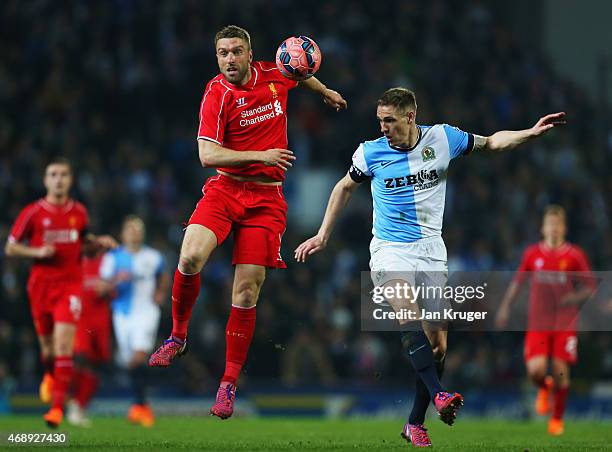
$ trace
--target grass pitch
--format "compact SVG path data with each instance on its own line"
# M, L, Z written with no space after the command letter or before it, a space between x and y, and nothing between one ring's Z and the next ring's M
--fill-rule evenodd
M65 447L51 446L53 451L66 450L140 450L156 451L162 449L171 450L258 451L281 450L347 450L380 451L405 450L409 447L399 434L404 421L356 419L347 420L238 418L222 421L215 418L183 417L160 417L153 428L149 429L130 425L122 418L94 418L94 427L87 429L77 428L64 425L56 431L68 433L71 443ZM448 451L480 451L503 450L520 451L565 450L569 451L592 450L610 450L612 442L612 423L566 422L566 433L560 437L551 437L546 434L546 424L542 422L493 421L472 419L466 420L459 419L454 427L449 427L434 419L428 421L430 434L435 450ZM5 438L7 432L49 432L39 416L0 417L0 430ZM28 446L7 445L3 443L0 450L23 450Z

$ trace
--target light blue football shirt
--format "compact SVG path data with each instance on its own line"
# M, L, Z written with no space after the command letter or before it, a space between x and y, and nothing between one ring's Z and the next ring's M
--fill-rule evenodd
M143 246L135 253L130 252L126 247L121 246L106 253L103 257L100 268L100 277L106 280L113 280L118 274L123 273L129 276L129 280L119 283L116 288L117 296L112 302L112 311L127 315L142 308L146 309L155 304L153 299L157 284L157 278L164 270L164 258L160 252L147 246Z
M413 242L417 240L441 235L446 189L446 180L449 163L453 159L471 152L474 145L474 136L444 123L431 126L418 126L419 139L412 149L403 149L392 147L385 136L378 139L361 143L352 157L353 164L349 173L355 182L360 182L367 177L371 178L371 189L373 201L373 235L379 239L394 242Z

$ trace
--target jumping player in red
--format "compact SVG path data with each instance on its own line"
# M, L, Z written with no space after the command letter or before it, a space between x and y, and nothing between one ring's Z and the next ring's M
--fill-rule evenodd
M86 209L82 204L69 198L69 193L72 183L72 174L70 162L63 158L56 158L45 167L44 184L47 191L46 196L28 205L22 210L13 226L5 248L6 256L32 258L33 262L27 288L31 311L41 350L41 357L45 372L40 390L41 399L46 403L51 402L51 409L43 417L50 427L56 428L63 420L63 406L73 373L73 347L76 328L81 312L82 271L81 266L81 252L92 253L101 248L110 248L116 246L116 242L109 236L97 237L87 232L88 216Z
M109 296L104 296L100 276L100 269L103 253L99 252L94 256L83 258L82 313L77 327L74 350L76 364L74 369L73 380L73 399L68 400L67 421L74 425L86 427L90 426L91 422L86 415L87 406L98 388L99 380L97 369L111 360L111 323L110 300Z
M564 432L563 416L570 383L570 366L577 362L577 342L576 327L580 304L586 301L594 292L594 280L587 276L591 270L585 254L578 246L566 242L566 211L558 205L550 205L545 209L541 231L544 240L527 248L517 272L504 297L497 315L496 322L498 328L504 328L508 323L511 306L516 299L522 284L529 278L531 282L529 300L528 327L525 340L524 355L528 376L539 389L535 406L536 412L542 416L550 413L549 397L553 394L552 416L549 421L548 432L552 435L560 435ZM552 358L552 376L547 375L549 357ZM576 287L576 278L580 284Z
M231 309L226 329L226 366L211 414L226 419L232 415L237 379L247 356L255 325L257 299L265 277L266 268L286 268L280 254L282 236L285 230L287 205L282 192L282 182L295 157L287 147L287 92L298 84L281 75L273 62L254 62L249 33L238 26L226 26L215 35L215 48L220 73L207 84L201 104L198 137L199 158L203 166L217 168L217 175L208 179L203 188L203 195L189 221L186 229L172 291L172 305L173 325L172 334L150 358L149 366L167 367L176 356L185 352L188 325L193 306L200 291L200 272L213 250L233 232L234 246L232 263L235 267ZM338 92L329 89L314 77L299 83L320 94L325 103L338 110L346 107L346 102Z

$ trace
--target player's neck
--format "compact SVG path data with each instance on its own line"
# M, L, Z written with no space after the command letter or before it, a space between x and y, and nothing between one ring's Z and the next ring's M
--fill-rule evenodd
M125 246L128 251L132 253L136 253L137 252L141 249L142 245L140 244L126 244Z
M565 239L561 238L562 239L544 239L544 243L547 249L557 249L561 247L565 244Z
M47 194L45 197L45 201L49 203L50 204L57 206L61 206L65 204L68 200L68 195L64 195L58 196L60 195Z
M245 76L239 83L235 84L237 86L243 86L247 84L248 84L251 79L252 75L252 70L250 66Z
M395 147L402 149L407 149L409 150L415 147L415 146L419 140L420 136L420 129L414 123L410 129L409 129L406 137L400 144Z
M417 143L420 137L420 129L415 125L417 124L413 123L409 131L408 140L408 148L413 148Z

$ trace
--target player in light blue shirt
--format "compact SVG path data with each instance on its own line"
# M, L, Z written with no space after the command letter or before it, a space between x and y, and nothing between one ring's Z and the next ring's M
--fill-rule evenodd
M104 255L100 268L100 275L106 292L112 295L112 307L113 325L118 348L118 364L128 370L134 393L134 402L127 417L131 422L150 427L154 419L152 409L146 401L146 379L147 370L146 363L148 354L154 347L160 318L160 306L166 296L169 284L169 280L165 267L163 255L158 251L144 244L145 232L144 222L138 216L130 215L123 222L121 235L122 245Z
M444 278L439 284L446 284L447 259L445 246L441 234L445 197L447 171L451 159L477 152L509 150L543 134L558 125L565 123L563 112L545 115L532 128L516 131L499 131L488 137L468 133L446 124L425 126L416 124L417 102L413 92L404 88L391 88L378 100L377 115L383 137L361 143L353 155L352 164L348 172L336 185L331 194L322 224L317 234L297 247L295 257L298 262L304 262L307 257L325 248L339 216L357 187L366 180L370 180L373 203L373 221L370 268L375 285L381 287L395 286L397 281L415 286L419 274L431 272ZM417 374L416 393L413 408L402 434L413 445L432 445L423 424L427 408L432 399L442 421L450 425L454 422L456 411L464 402L460 394L443 390L440 381L447 345L447 326L445 322L435 323L421 320L423 330L402 332L402 345ZM413 300L387 299L397 313ZM405 271L409 276L400 280L394 271ZM445 307L441 301L437 308ZM401 325L410 320L401 320Z

